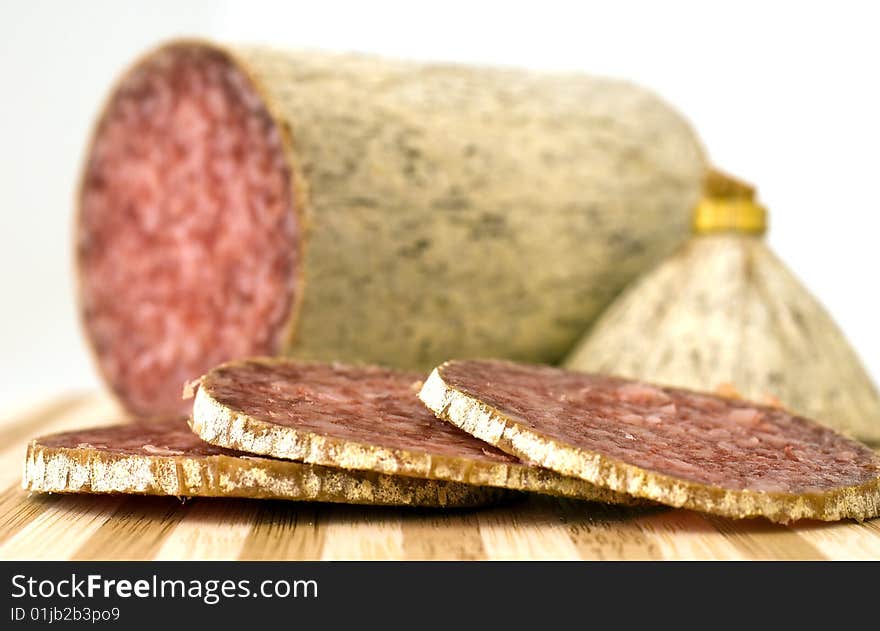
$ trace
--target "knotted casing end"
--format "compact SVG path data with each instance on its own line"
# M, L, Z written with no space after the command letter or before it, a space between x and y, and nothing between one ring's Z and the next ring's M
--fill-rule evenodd
M756 191L753 185L711 168L705 180L703 197L695 208L692 225L694 234L705 234L719 232L736 232L745 234L760 235L765 234L767 227L767 210L756 201Z

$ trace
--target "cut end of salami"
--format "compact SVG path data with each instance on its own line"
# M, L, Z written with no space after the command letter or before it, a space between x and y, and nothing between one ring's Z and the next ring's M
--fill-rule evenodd
M503 491L449 482L392 476L369 472L357 472L245 455L205 443L192 433L183 419L162 419L144 423L121 425L57 434L37 439L29 445L26 458L23 485L26 490L47 493L117 493L190 497L237 497L384 505L440 506L477 506L503 498Z
M183 383L231 357L277 352L287 331L298 295L299 242L301 234L284 137L252 81L226 54L205 44L172 44L150 55L127 74L112 96L97 126L83 176L76 247L82 320L102 374L128 409L138 414L184 414L189 407L179 397Z
M511 454L526 458L544 467L617 491L671 505L739 518L762 516L781 523L801 519L868 519L880 515L880 457L865 446L819 424L779 409L731 399L606 376L575 373L551 367L478 360L446 362L431 373L419 396L440 417Z
M552 494L576 498L629 504L637 503L633 498L599 488L587 482L527 464L437 418L416 397L423 375L370 366L357 366L277 359L253 359L229 362L210 371L200 382L193 406L192 427L206 442L243 451L322 465Z

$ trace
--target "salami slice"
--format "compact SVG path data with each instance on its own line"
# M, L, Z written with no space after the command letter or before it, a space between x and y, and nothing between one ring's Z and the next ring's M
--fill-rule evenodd
M799 519L837 520L846 518L869 519L880 514L880 458L867 447L814 422L777 409L742 401L606 376L575 373L555 368L496 361L451 361L434 370L419 393L421 400L440 417L507 452L554 470L617 491L667 504L737 518L760 516L783 523Z
M632 498L599 488L587 482L527 464L436 418L417 398L416 393L424 375L371 366L355 366L276 359L251 359L231 362L214 369L201 379L193 406L192 427L206 442L242 451L322 465L544 493L570 497L619 503L633 503Z
M472 506L486 503L504 496L500 490L447 482L340 469L245 455L204 443L190 431L184 419L164 419L146 423L120 425L55 434L33 440L28 447L22 486L29 491L55 493L121 493L150 495L260 498L362 504L432 506Z

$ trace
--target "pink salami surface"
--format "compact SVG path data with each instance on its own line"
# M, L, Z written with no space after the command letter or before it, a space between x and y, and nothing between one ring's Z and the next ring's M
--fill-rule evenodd
M102 374L126 406L137 414L185 414L190 406L179 398L182 384L223 361L238 356L276 353L297 293L300 231L280 132L248 78L220 53L204 47L180 46L152 56L127 75L111 99L97 129L83 178L76 250L80 277L81 313Z
M844 437L812 421L775 409L737 400L671 388L664 388L613 377L575 373L554 368L495 361L456 361L445 364L438 370L446 386L483 402L514 419L517 424L554 441L661 474L724 489L767 491L801 494L864 484L880 476L880 458L866 446Z
M236 362L213 370L202 385L218 403L261 421L358 443L431 454L461 457L497 463L518 463L519 460L439 419L419 401L416 395L424 375L376 367L358 367L345 365L274 360L266 363L258 361Z
M240 456L239 452L206 443L191 431L184 418L168 418L159 420L153 419L148 422L136 423L73 431L55 434L41 438L37 441L43 446L51 448L80 448L126 455L155 456L171 456L182 455L194 457L219 455Z

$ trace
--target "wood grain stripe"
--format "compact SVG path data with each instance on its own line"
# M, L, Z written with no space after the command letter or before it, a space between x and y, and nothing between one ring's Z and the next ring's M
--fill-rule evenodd
M21 488L17 481L7 488L0 496L0 546L18 532L29 524L48 508L63 496L57 495L47 496L40 501L34 500L28 497L28 493Z
M249 500L207 498L197 498L192 500L192 505L167 537L154 556L158 560L233 560L239 557L253 525L259 508L259 501Z
M121 496L67 495L57 499L53 498L33 497L27 500L33 502L46 502L50 504L40 511L29 523L18 530L0 549L0 558L13 560L66 560L94 534L114 512L122 501Z
M114 513L72 555L72 560L129 560L152 559L190 508L191 503L182 503L176 498L132 496L126 498Z
M635 525L650 539L655 542L663 559L670 560L744 560L746 556L703 516L695 512L679 509L673 509L666 511L650 514L635 520Z
M813 545L829 558L835 560L875 560L880 559L880 525L875 521L861 524L850 522L835 523L815 522L804 522L796 524L792 527L800 536Z
M403 537L400 514L398 509L382 507L329 505L322 509L324 540L321 558L325 560L398 560L404 558Z
M880 537L880 518L876 518L876 519L862 523L861 526L867 530L873 535L874 534Z
M404 555L407 560L476 560L485 559L486 555L479 529L477 514L478 509L460 510L456 509L446 510L414 509L401 512Z
M727 538L747 559L760 560L823 560L827 558L821 551L794 531L785 526L760 519L736 521L719 517L707 517L713 526Z
M640 517L666 509L660 508L633 508L561 499L558 501L560 515L568 530L569 535L577 549L581 558L589 560L658 560L663 558L659 545L652 535L646 533L636 520Z
M553 506L553 498L535 495L523 501L521 505L501 506L483 510L477 513L480 534L488 558L492 560L576 560L580 558L578 551Z
M321 558L324 541L324 536L320 505L311 503L272 501L263 501L256 512L254 523L239 555L240 560L317 560Z

